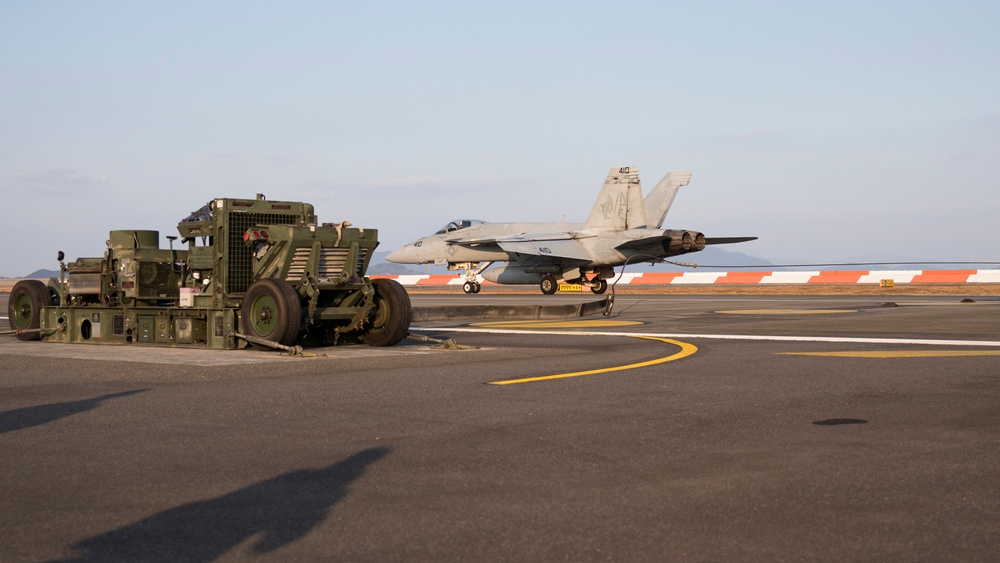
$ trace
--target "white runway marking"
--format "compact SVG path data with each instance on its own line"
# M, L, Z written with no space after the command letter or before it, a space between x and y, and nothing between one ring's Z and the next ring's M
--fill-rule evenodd
M930 345L945 346L971 346L1000 347L1000 341L948 340L893 338L866 338L844 337L741 335L709 334L686 334L631 332L587 331L528 330L491 329L457 327L453 328L436 327L432 328L422 328L410 327L411 331L459 332L504 334L535 335L552 334L586 336L616 336L662 338L686 340L693 339L712 339L758 341L841 343Z

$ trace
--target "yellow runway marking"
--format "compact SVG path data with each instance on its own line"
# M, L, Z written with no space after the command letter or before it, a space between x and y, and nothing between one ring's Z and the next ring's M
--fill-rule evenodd
M916 358L939 357L960 357L983 356L1000 356L1000 350L952 350L942 351L920 350L909 350L905 351L845 351L823 352L781 352L776 354L785 355L866 358L885 359L892 358Z
M556 329L577 328L600 328L626 326L641 325L645 323L638 321L628 321L593 319L595 320L529 321L504 321L473 323L468 326L491 328L521 328L525 329L548 328Z
M831 314L854 313L859 311L855 309L848 310L826 309L807 310L791 309L753 309L749 310L719 310L714 312L720 314L738 314L761 315L789 315L796 314L801 315L824 314Z
M671 339L645 336L634 336L638 338L660 341L680 347L680 351L672 355L647 361L624 365L576 372L518 379L489 382L493 385L505 385L534 382L590 375L627 370L650 366L681 359L697 352L698 348L692 344Z

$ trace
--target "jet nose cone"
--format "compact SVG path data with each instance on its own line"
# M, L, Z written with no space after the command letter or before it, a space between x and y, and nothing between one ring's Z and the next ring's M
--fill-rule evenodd
M386 256L385 260L389 262L398 263L412 263L414 251L413 245L406 245L406 246L393 250Z

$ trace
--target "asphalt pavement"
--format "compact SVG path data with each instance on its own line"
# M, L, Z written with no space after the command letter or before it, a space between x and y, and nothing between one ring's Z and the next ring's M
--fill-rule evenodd
M802 561L993 561L1000 545L1000 298L970 295L905 297L890 302L875 296L617 296L611 314L561 320L461 319L415 323L412 334L451 340L469 349L440 349L414 338L390 348L347 346L313 350L323 357L291 358L260 350L216 351L43 343L0 338L0 561ZM417 309L464 304L574 304L597 298L585 295L413 295Z

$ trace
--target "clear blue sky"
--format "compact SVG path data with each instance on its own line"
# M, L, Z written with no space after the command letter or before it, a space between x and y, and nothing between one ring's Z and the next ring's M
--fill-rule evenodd
M698 2L686 7L654 2L89 2L0 2L0 194L7 242L0 249L0 275L23 275L39 268L53 268L60 248L71 258L101 255L109 229L155 229L175 235L177 221L214 197L253 197L311 201L323 222L342 221L379 230L383 251L402 245L460 216L499 221L585 220L609 167L638 165L647 191L670 169L691 169L695 177L676 199L666 226L701 230L709 236L758 235L761 240L730 248L773 261L836 261L875 255L926 260L1000 260L1000 2Z

